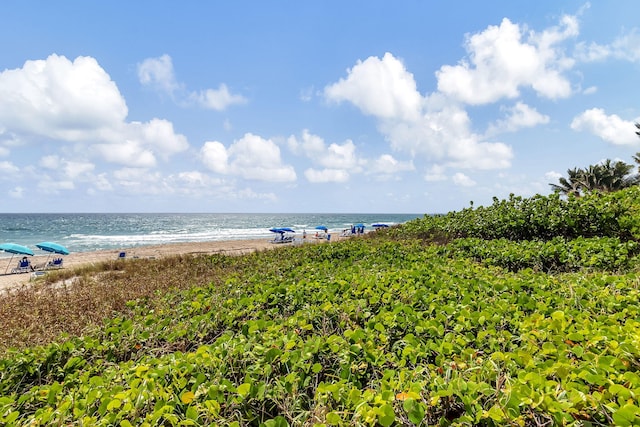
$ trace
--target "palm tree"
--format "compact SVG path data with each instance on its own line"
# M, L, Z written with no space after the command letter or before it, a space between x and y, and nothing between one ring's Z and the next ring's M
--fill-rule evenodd
M550 184L554 191L567 195L572 194L579 197L586 192L598 191L611 192L623 189L640 183L640 176L631 173L634 166L621 161L612 161L608 159L602 163L594 165L590 165L587 169L578 169L576 168L568 170L568 179L563 177L559 178L559 184ZM640 163L640 153L638 153L638 158L636 161Z
M585 188L584 177L585 175L583 170L575 168L567 170L568 178L563 177L559 178L559 184L549 184L552 188L554 192L560 193L566 195L573 195L579 197L581 196L583 191Z
M612 161L608 159L604 161L604 162L593 167L594 179L594 184L591 189L607 192L611 192L623 189L638 184L639 180L638 175L631 175L634 166L621 161Z

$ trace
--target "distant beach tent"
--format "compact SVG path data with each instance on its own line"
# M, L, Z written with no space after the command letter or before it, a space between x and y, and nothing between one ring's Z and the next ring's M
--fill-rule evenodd
M11 253L12 255L5 271L5 275L10 265L14 255L18 254L19 255L28 255L32 256L35 254L28 247L13 243L5 243L0 245L0 250L6 252Z
M293 242L294 240L293 236L285 236L285 233L294 233L296 232L292 229L288 227L281 227L277 228L275 227L268 230L271 232L278 233L280 234L279 238L277 237L271 242L274 243L282 243Z

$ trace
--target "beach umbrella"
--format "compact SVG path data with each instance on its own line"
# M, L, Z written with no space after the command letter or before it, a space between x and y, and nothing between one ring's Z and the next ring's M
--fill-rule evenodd
M319 225L315 227L315 229L325 231L329 230L328 229L326 226L322 225Z
M59 244L51 242L43 242L36 244L36 247L47 252L64 255L69 255L69 252L67 248Z
M36 244L36 247L40 249L49 253L45 262L45 266L47 266L51 254L69 255L69 252L67 248L59 244L51 242L43 242Z
M28 247L13 243L5 243L0 245L0 250L7 252L12 254L12 255L5 271L5 275L7 271L12 259L14 255L18 254L19 255L28 255L32 256L35 254Z
M377 224L372 224L372 227L377 228L382 228L389 227L389 225L388 224L380 223L375 223Z

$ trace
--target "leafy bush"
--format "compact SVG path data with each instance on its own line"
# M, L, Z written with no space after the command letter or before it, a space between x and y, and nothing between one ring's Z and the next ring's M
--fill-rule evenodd
M36 348L12 352L0 362L0 423L7 425L256 425L273 426L298 425L529 425L636 424L640 419L634 399L640 392L640 303L637 276L606 273L572 273L553 276L527 269L514 274L495 267L486 267L456 253L413 241L358 239L346 242L281 249L239 257L213 257L229 270L219 272L216 282L165 295L151 307L142 302L128 304L132 315L116 317L82 336ZM194 258L197 263L211 263L211 258Z
M546 196L539 195L529 198L516 197L512 195L506 200L494 199L494 203L489 207L468 208L444 215L426 216L393 230L396 237L416 237L429 238L433 237L450 239L466 237L485 239L536 240L550 240L557 237L572 239L579 237L615 237L623 240L640 239L640 187L636 186L613 193L594 193L578 198L574 197L564 200L557 194Z
M513 241L506 239L485 240L476 238L459 239L453 242L447 247L447 251L454 251L460 254L469 256L488 265L500 266L512 271L530 268L546 272L564 272L584 270L615 271L624 271L637 266L637 256L640 251L640 244L635 241L622 242L617 238L602 237L598 238L578 238L570 240L558 237L548 241Z

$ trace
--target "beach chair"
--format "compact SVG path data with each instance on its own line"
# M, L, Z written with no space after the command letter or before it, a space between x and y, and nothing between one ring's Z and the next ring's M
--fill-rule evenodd
M55 259L54 259L48 263L46 268L49 269L59 269L63 267L63 259L61 258L57 258Z
M124 252L120 252L118 256L118 259L125 259L126 255L126 252L122 251Z
M27 273L31 271L32 271L31 264L29 260L20 260L17 267L13 268L11 271L12 274L16 274Z

